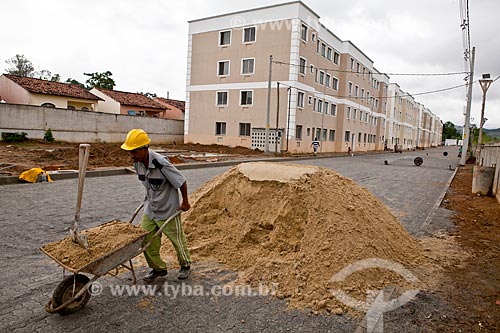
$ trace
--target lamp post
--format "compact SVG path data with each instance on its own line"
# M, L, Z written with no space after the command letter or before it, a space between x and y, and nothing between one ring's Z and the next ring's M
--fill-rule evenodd
M476 157L479 162L480 157L482 138L483 126L486 121L484 117L485 104L486 100L486 94L489 87L493 81L490 77L490 74L483 74L481 79L479 81L481 87L483 92L482 100L481 117L480 122L479 135L477 147L477 152Z

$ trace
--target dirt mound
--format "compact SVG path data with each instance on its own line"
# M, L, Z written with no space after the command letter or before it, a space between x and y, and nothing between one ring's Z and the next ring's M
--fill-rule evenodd
M112 221L90 229L84 230L80 234L87 235L89 248L85 249L78 244L69 236L61 240L47 244L42 249L52 257L72 269L79 270L89 263L114 250L148 233L139 227L127 222Z
M413 267L423 260L421 245L409 235L387 208L369 192L352 181L328 169L312 166L260 162L242 164L215 178L192 194L192 209L185 215L187 240L191 246L193 257L198 260L214 259L239 272L239 282L256 286L260 284L275 288L277 297L286 297L292 307L306 307L338 313L345 309L344 305L335 299L330 290L334 287L341 287L364 301L366 291L381 289L388 285L401 285L403 278L387 269L372 268L353 274L340 283L330 283L331 277L347 266L363 259L372 258L386 259L408 268Z

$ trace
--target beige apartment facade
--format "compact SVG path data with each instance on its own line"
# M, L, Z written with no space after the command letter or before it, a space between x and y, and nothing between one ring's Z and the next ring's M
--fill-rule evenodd
M439 117L438 117L422 104L415 100L413 96L403 91L397 83L389 83L387 98L386 139L386 145L388 149L393 149L397 145L398 149L405 150L411 150L419 148L426 148L441 145L442 137L442 123Z
M343 41L319 22L319 16L300 1L288 3L207 18L189 22L189 30L186 103L185 116L185 142L242 146L264 150L266 146L265 133L269 123L269 139L267 147L271 151L310 152L312 141L316 138L321 142L321 151L326 152L383 150L386 137L386 112L389 77L378 72L370 59L350 41ZM272 54L271 94L268 94L270 59ZM268 96L270 96L270 107L268 111Z

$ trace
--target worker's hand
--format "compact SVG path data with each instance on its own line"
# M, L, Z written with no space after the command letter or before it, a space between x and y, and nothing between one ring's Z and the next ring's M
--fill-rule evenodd
M189 202L185 201L183 201L181 205L178 209L178 210L183 211L187 211L189 210L191 206L190 206Z

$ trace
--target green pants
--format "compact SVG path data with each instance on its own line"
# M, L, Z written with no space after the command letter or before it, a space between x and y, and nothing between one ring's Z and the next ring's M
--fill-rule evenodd
M186 239L182 226L180 214L175 219L171 220L167 226L163 229L163 233L169 238L175 249L179 263L181 267L190 266L191 260ZM149 247L145 250L144 254L150 268L157 270L163 270L167 268L166 263L162 260L160 256L161 238L162 234L161 234L153 240ZM165 222L165 220L158 220L150 219L145 213L142 218L141 225L142 228L150 233L146 235L143 245L147 243Z

